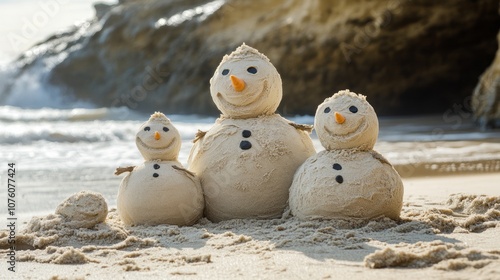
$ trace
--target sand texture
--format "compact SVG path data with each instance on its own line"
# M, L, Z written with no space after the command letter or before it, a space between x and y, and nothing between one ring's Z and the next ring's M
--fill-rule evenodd
M15 275L19 279L198 279L240 278L245 279L313 279L332 278L372 279L376 277L383 279L419 278L424 279L497 279L500 272L500 191L497 186L499 174L423 178L406 181L405 201L399 221L381 218L370 221L352 220L323 220L301 221L287 213L281 218L269 220L232 220L214 223L204 218L192 226L181 227L164 225L128 227L121 222L115 209L110 210L105 222L97 224L94 228L73 229L57 215L34 217L18 235L18 270ZM0 232L0 243L2 263L7 247L7 232ZM458 191L462 194L451 194L447 189ZM471 188L470 183L475 181L475 187ZM9 279L2 273L2 279Z

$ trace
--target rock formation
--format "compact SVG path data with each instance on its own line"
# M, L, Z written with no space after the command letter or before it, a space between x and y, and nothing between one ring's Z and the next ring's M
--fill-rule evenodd
M481 128L491 128L500 127L500 47L497 51L495 58L490 67L481 75L480 80L474 91L471 104L475 117ZM499 46L500 44L500 32L498 35Z
M313 114L317 105L334 92L346 88L366 93L379 114L414 114L444 111L470 95L480 75L491 61L496 50L495 37L500 25L497 0L460 1L404 0L378 1L359 0L345 1L311 0L272 1L216 0L161 1L128 0L114 6L98 5L98 17L68 32L56 35L39 44L18 60L20 76L38 61L49 59L55 65L44 79L61 89L68 95L103 106L127 106L133 109L147 111L160 110L172 113L194 113L217 114L209 93L209 80L223 55L244 42L265 52L281 74L284 87L284 95L279 112L286 114ZM7 86L0 100L5 99L12 87Z

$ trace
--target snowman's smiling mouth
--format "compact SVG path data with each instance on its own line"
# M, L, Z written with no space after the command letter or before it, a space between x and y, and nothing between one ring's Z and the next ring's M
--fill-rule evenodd
M242 107L246 107L251 105L255 103L261 99L266 99L262 97L262 94L267 91L268 87L268 82L266 79L263 83L263 86L261 90L257 93L250 96L249 97L251 98L237 97L233 99L236 100L240 100L240 102L236 102L236 103L230 101L226 99L222 93L218 92L217 96L222 103L226 106L231 105L229 106Z
M138 137L137 136L136 141L141 147L142 147L149 150L156 151L166 150L170 148L176 139L174 138L166 145L158 148L152 147L146 144Z
M348 137L352 136L357 135L360 135L360 132L366 129L367 123L366 121L362 121L361 124L358 125L356 129L346 134L343 134L335 133L329 129L325 124L324 128L326 132L327 131L329 135L336 137L350 138Z

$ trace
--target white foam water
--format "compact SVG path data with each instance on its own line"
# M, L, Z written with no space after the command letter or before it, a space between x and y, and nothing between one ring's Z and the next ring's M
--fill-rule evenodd
M62 109L47 108L39 109L25 109L9 106L0 106L0 124L3 128L0 132L0 159L7 161L23 161L26 169L35 170L44 166L49 162L52 168L115 166L124 163L130 164L141 161L141 157L135 146L135 135L141 124L150 117L146 114L139 114L126 108ZM183 148L181 152L180 159L186 162L190 147L190 143L198 129L208 129L216 118L207 118L192 116L169 115L180 132L183 140Z
M121 164L133 164L141 161L141 157L135 146L135 135L141 124L149 118L149 114L142 114L132 111L125 107L117 108L88 108L58 109L52 108L30 109L8 106L0 106L0 157L1 161L22 161L26 169L36 170L50 164L51 168L66 168L107 166L116 167ZM400 164L418 161L445 161L460 160L465 158L478 160L499 158L500 152L500 137L500 131L479 132L471 123L465 123L454 131L444 123L435 122L436 117L423 117L415 119L403 118L399 121L381 119L379 140L376 147L391 161ZM193 139L198 129L208 130L215 120L215 117L202 117L194 115L170 115L166 112L179 131L183 140L183 144L179 158L185 165ZM313 124L313 116L298 116L290 119L298 123ZM318 151L323 149L314 132L312 136L315 146ZM464 143L471 140L485 140L482 144ZM431 134L439 128L440 134Z

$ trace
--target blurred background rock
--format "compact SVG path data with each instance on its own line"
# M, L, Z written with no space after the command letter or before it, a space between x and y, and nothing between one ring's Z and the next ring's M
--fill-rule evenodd
M313 115L318 104L339 90L348 88L355 92L365 94L379 115L409 115L452 112L457 113L473 111L481 127L500 126L500 53L495 56L498 46L496 39L500 27L499 0L443 0L402 0L380 1L357 0L347 1L312 0L308 1L290 0L277 1L261 0L248 1L242 0L126 0L113 4L95 4L95 17L68 30L53 35L29 49L11 64L14 70L1 89L0 104L17 104L12 97L15 91L23 90L27 92L24 98L34 98L38 91L33 91L25 85L28 76L41 80L43 85L56 89L69 99L86 102L102 107L125 106L135 110L148 112L159 110L172 113L218 115L209 93L209 80L224 54L229 53L243 42L258 49L269 57L283 78L284 96L278 112L286 115L295 114ZM45 70L43 75L32 74Z

